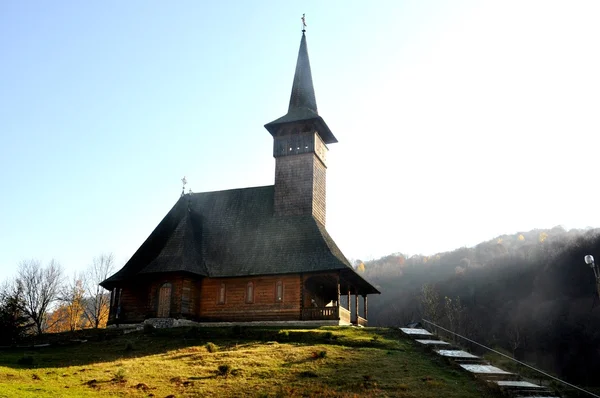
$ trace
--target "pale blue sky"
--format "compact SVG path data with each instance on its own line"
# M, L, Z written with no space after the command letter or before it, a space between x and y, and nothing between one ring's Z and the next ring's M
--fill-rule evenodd
M13 273L21 259L58 260L69 272L86 267L95 255L112 251L121 267L178 199L183 175L194 192L273 184L272 138L262 126L286 113L300 37L300 16L306 12L308 46L319 111L340 142L329 147L327 228L348 257L366 259L398 251L428 254L474 244L504 233L563 225L567 228L600 227L598 175L600 87L600 4L596 1L332 1L280 2L275 1L173 2L145 1L70 2L2 1L0 9L0 280Z

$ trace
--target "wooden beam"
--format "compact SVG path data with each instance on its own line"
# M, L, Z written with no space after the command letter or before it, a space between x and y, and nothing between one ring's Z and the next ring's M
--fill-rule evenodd
M367 321L368 319L368 308L367 295L363 295L364 307L364 317Z
M347 295L348 307L348 311L352 312L351 311L351 291L349 286L348 285Z
M337 295L336 304L339 310L340 305L341 291L341 289L339 279L339 277L338 276L337 287Z
M355 295L355 317L356 323L358 326L359 310L359 296L356 292Z

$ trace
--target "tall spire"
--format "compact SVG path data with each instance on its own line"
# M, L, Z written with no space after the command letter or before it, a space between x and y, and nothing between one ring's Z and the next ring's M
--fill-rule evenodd
M313 117L318 116L317 106L312 77L307 47L306 36L303 30L297 61L293 83L288 111L288 114L293 114L299 116L302 120L306 117L300 117L305 115Z
M326 144L338 142L337 140L318 113L307 47L305 28L306 26L303 18L303 29L291 93L288 110L287 114L265 125L265 127L274 137L281 126L285 124L310 122L316 129L323 140Z

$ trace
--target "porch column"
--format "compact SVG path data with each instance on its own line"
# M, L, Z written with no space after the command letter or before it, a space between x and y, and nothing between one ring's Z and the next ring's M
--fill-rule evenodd
M357 291L355 294L355 317L356 323L358 326L359 310L359 296Z
M351 293L349 285L348 288L347 294L348 302L348 311L351 312Z
M340 300L341 290L339 281L339 277L338 276L337 287L337 296L336 307L337 319L339 320L341 319L340 314Z
M367 295L363 295L364 307L364 318L368 320L368 308Z
M118 319L120 318L121 308L121 304L122 288L118 288L117 293L116 305L117 304L115 315L116 314L115 318Z

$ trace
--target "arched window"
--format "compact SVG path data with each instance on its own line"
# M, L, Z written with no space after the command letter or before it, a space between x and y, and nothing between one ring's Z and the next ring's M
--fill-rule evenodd
M220 304L225 304L226 298L226 287L225 283L221 283L218 294L218 298L217 303Z
M254 287L253 282L248 282L246 288L246 303L253 303L254 301Z
M184 285L182 289L181 304L181 313L184 314L188 314L190 313L191 305L191 290L190 286L186 286Z
M275 301L278 302L283 302L283 285L282 281L277 281L276 286L275 297Z

